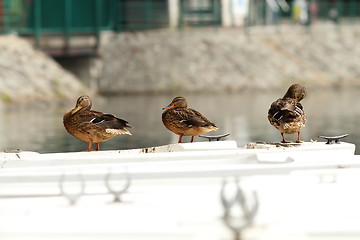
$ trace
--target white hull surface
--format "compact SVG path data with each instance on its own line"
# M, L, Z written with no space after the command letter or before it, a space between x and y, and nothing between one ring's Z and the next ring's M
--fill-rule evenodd
M240 232L244 239L345 239L360 239L360 191L357 183L360 179L360 157L354 155L356 145L345 143L328 145L322 142L305 143L288 147L265 144L249 144L252 149L238 148L234 141L219 141L169 145L154 148L114 151L39 154L32 152L0 153L0 235L1 239L112 239L201 239L212 240L235 239L233 232L224 224L223 217L225 213L220 194L224 180L227 180L225 199L232 201L236 191L236 180L246 196L249 209L254 205L253 191L257 193L259 206L252 223ZM113 202L114 196L120 193L126 182L130 184L126 192L119 196L120 202ZM233 220L243 223L242 214L237 213ZM73 199L73 205L69 204L69 199Z

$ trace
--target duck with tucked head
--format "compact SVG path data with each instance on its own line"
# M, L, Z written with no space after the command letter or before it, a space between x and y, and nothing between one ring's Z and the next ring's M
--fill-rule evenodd
M92 110L91 111L92 102L89 96L84 95L79 97L77 101L76 106L65 114L63 118L63 123L67 131L76 138L80 140L88 143L87 151L92 151L92 144L95 143L96 145L96 151L98 151L100 147L100 142L106 141L117 135L124 134L132 135L126 128L131 128L128 122L113 115Z
M297 133L298 135L296 142L298 143L302 142L300 139L300 132L303 127L305 127L306 117L303 107L300 102L306 96L307 92L306 88L299 84L292 84L289 88L283 98L280 98L272 103L270 108L268 112L268 119L271 125L272 125L280 131L282 138L282 143L289 143L289 141L285 141L284 134L293 134Z
M193 142L195 136L208 132L213 131L218 129L215 124L211 122L200 113L193 109L187 107L187 100L183 97L175 97L169 105L163 108L164 111L162 115L162 122L166 128L179 136L178 144L182 142L182 136L191 136L191 142Z

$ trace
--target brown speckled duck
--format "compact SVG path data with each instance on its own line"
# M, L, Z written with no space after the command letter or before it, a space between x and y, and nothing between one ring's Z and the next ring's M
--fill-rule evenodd
M183 97L175 97L169 105L163 108L164 111L162 115L162 121L166 128L179 136L178 144L182 142L182 136L191 136L191 142L193 142L195 136L211 131L219 129L211 122L200 113L193 109L187 107L187 100Z
M100 147L100 142L106 141L117 135L121 134L125 134L132 135L126 128L131 128L127 121L118 118L114 115L91 110L92 104L91 100L89 96L80 96L77 101L75 108L69 111L64 115L63 119L63 123L67 131L76 138L80 140L88 143L87 151L92 151L92 144L96 142L96 151L98 151Z
M279 99L273 102L268 112L268 119L271 125L272 125L280 131L282 138L282 143L289 143L289 141L285 141L284 134L293 134L297 133L298 137L295 142L299 143L303 141L300 140L300 133L301 129L305 126L306 121L306 117L302 106L300 102L306 95L307 91L305 87L299 84L292 84L289 88L283 98L279 98Z

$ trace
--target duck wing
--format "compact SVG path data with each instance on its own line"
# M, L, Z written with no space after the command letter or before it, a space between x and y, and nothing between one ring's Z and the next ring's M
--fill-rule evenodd
M126 129L124 128L132 128L132 126L126 121L122 119L116 117L115 115L91 110L83 114L79 114L79 121L85 124L92 124L106 131L116 130L120 130L124 131L124 133L130 134L130 132Z
M291 121L304 115L302 104L295 100L290 98L285 98L287 99L279 99L272 103L272 104L268 112L268 118L270 118L274 119L278 121L285 121L283 122Z
M103 114L91 120L91 122L105 129L110 129L108 128L115 129L122 129L127 127L128 128L132 128L132 126L128 124L128 122L115 116L111 114Z
M190 108L185 108L178 111L176 111L177 117L179 121L180 122L188 126L188 127L192 126L199 127L206 127L211 126L216 127L214 123L210 122L207 118L202 115L202 114L195 110Z

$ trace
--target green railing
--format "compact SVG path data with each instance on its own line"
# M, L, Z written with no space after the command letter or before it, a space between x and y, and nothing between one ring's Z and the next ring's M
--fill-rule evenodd
M131 31L158 28L165 28L169 26L169 0L163 0L0 0L0 29L1 33L14 32L21 34L34 34L39 35L61 33L67 35L74 33L98 33L103 30ZM178 0L178 26L220 26L222 22L221 10L222 6L222 0ZM334 20L341 21L358 19L360 15L360 0L316 0L308 2L308 15L323 20ZM249 13L247 21L248 25L267 24L270 7L267 0L250 0L249 5ZM274 3L285 2L289 5L287 10L279 3L278 11L273 13L276 20L296 20L299 16L298 0L278 1Z
M28 12L26 8L25 2L20 0L12 0L14 1L6 0L2 0L0 3L1 12L0 31L3 33L14 31L19 32L17 31L25 26L26 26L27 14Z
M223 13L227 13L231 19L233 13L234 1L210 0L179 0L175 1L167 0L0 0L0 33L7 33L15 32L21 35L28 35L34 37L36 45L39 46L43 36L59 35L63 37L68 48L71 37L78 35L88 35L95 36L95 49L99 44L101 31L105 30L126 31L133 31L162 28L167 28L171 25L181 28L187 27L210 26L218 27L222 25ZM338 23L352 22L357 23L360 19L360 0L316 0L312 1L292 0L288 1L282 0L249 0L248 13L244 20L245 26L273 24L296 23L301 21L302 13L306 11L308 18L306 25L318 21L332 21ZM308 3L305 10L298 4L302 2ZM222 6L224 2L232 3L230 5ZM276 4L269 6L271 2ZM174 2L178 4L173 7Z
M272 11L266 0L250 0L249 15L247 19L247 26L258 25L273 24L292 23L296 23L300 22L303 11L305 11L308 18L307 24L315 23L317 21L332 21L338 23L358 22L360 18L360 0L323 0L305 1L293 0L287 1L285 5L278 3L283 3L286 1L274 1L277 11ZM304 1L306 5L303 5Z
M115 31L131 31L151 29L161 28L165 28L169 26L168 1L166 0L118 0L117 3Z
M115 29L118 31L126 31L141 30L161 28L165 28L169 27L170 21L169 4L169 0L118 0L116 25ZM190 26L219 26L221 23L221 0L179 0L178 12L178 17L177 21L179 27Z
M179 13L180 11L179 26L181 27L188 26L192 27L197 26L201 27L202 26L221 26L221 0L180 0L180 6Z
M42 36L51 35L63 36L65 43L64 49L70 49L70 40L73 35L89 35L94 36L96 40L92 47L96 49L99 44L100 38L100 32L104 30L112 30L114 27L114 21L116 0L0 0L1 13L0 32L5 33L17 32L20 35L27 35L34 36L36 46L40 46Z
M80 32L88 33L106 29L112 29L114 24L113 20L115 0L2 0L3 10L3 23L0 28L2 32L15 31L21 33L32 33L38 30L45 33Z
M169 27L170 18L169 7L169 0L0 0L0 29L1 33L15 32L22 34L34 34L39 37L44 34L63 34L67 36L74 34L97 34L103 30L129 31ZM177 9L178 13L177 26L220 26L222 22L222 0L178 0ZM316 0L308 2L308 16L321 20L334 20L338 21L357 20L360 16L360 0ZM266 24L271 13L269 4L270 0L251 0L246 21L248 25ZM278 11L274 11L274 23L279 23L283 20L296 21L299 16L298 0L272 0L278 5ZM286 10L279 2L286 2L288 6Z
M360 16L360 0L326 0L302 1L307 3L306 10L302 9L300 0L249 0L248 14L244 21L247 26L274 24L293 23L297 23L302 21L303 11L306 11L308 18L303 24L309 24L318 21L351 22L357 21ZM115 28L118 31L125 31L142 30L160 28L166 28L170 25L169 0L117 0L117 14ZM186 27L209 26L217 27L222 25L222 10L224 1L218 0L177 0L178 4L177 8L178 12L177 26L180 28ZM232 7L234 7L234 1L228 1L229 5L225 7L231 19L233 16ZM275 3L275 8L268 3Z

